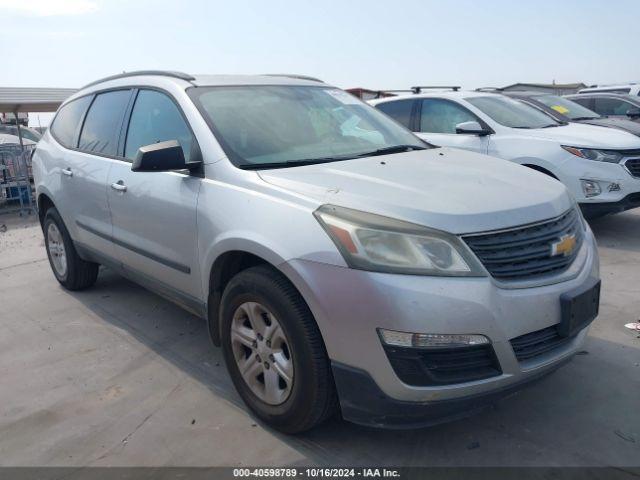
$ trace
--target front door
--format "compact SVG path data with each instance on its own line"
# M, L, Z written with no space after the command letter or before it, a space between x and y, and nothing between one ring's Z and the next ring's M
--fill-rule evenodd
M160 91L143 89L138 91L130 116L124 144L124 157L128 160L115 162L112 166L107 183L107 193L113 228L113 240L117 258L125 269L136 275L139 282L148 281L166 294L180 301L187 306L200 303L202 296L198 256L196 213L197 200L201 179L186 172L131 172L131 163L140 147L168 140L177 140L182 147L187 161L197 148L195 139L177 104L166 94Z

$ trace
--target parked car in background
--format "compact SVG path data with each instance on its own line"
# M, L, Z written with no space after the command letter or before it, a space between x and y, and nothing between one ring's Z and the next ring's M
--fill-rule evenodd
M340 409L344 418L361 424L404 427L426 425L466 415L559 367L579 350L598 311L600 282L596 242L570 193L560 182L502 160L454 149L434 149L382 113L349 94L322 82L284 76L192 76L178 73L140 72L110 77L83 88L63 104L34 154L35 186L48 257L55 278L70 291L89 287L96 281L99 264L108 266L208 319L209 332L215 344L222 346L228 370L241 398L262 421L284 432L299 432L313 427Z
M539 171L562 181L579 202L586 216L593 217L622 211L640 206L640 138L624 131L596 126L558 121L537 109L502 95L482 92L442 91L375 100L369 102L413 131L420 137L435 145L461 148L506 159Z
M20 145L20 140L18 136L13 134L5 133L0 132L0 144L13 145ZM23 138L23 145L34 145L38 143L26 138Z
M631 83L627 84L609 85L594 86L581 89L577 92L580 94L587 93L609 93L626 94L634 96L640 96L640 83Z
M0 124L19 124L27 127L29 120L28 113L24 112L19 112L16 118L16 114L12 112L5 112L0 114Z
M520 101L538 109L551 116L561 122L575 122L621 129L640 137L640 124L620 117L606 117L594 112L574 101L565 97L549 94L534 92L501 92L502 94Z
M28 127L19 126L21 135L22 135L23 139L29 140L36 143L39 141L42 135L36 130ZM0 125L0 134L7 134L16 136L18 139L18 126L12 125Z
M583 93L581 94L567 95L565 97L603 116L614 118L618 118L631 120L635 122L640 122L640 97L632 96L627 94L605 93Z

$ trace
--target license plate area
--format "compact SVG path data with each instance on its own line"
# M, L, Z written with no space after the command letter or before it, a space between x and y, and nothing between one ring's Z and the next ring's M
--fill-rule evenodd
M601 280L595 280L587 285L562 294L560 298L561 306L561 321L557 328L559 335L563 337L573 336L592 322L597 317L599 310L600 292Z

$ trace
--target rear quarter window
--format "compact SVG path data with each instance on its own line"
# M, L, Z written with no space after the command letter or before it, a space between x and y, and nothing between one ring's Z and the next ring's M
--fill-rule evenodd
M66 147L76 147L76 142L77 134L80 127L80 123L91 101L92 96L85 96L72 101L62 106L59 110L50 129L54 137L61 144Z

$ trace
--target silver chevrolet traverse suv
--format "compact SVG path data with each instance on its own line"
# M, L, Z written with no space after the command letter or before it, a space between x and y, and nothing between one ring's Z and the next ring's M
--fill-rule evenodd
M206 319L213 343L222 346L227 367L238 392L257 417L280 431L292 433L307 430L338 411L348 420L365 425L396 427L427 425L470 413L560 366L579 349L599 308L599 262L593 236L571 196L560 182L516 164L468 151L431 147L384 114L339 89L313 79L296 76L193 76L172 72L136 72L109 77L82 88L62 105L33 157L39 212L51 267L57 280L70 291L92 286L102 265L158 292Z

